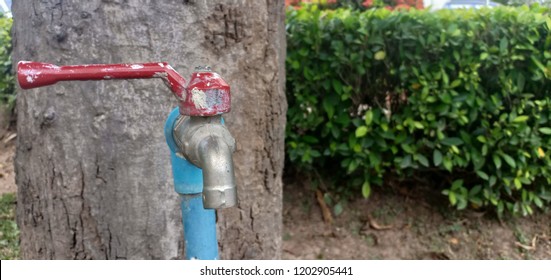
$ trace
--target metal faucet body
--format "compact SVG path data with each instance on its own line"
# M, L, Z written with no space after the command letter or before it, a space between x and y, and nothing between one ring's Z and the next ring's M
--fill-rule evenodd
M223 124L222 117L219 115L208 117L198 117L180 116L174 125L173 136L182 156L195 165L203 170L203 203L205 208L215 209L231 207L237 205L237 194L236 190L233 166L232 154L235 150L235 141L228 130Z
M237 195L235 183L232 154L235 149L235 141L224 125L221 115L231 110L230 87L219 75L208 68L197 68L187 85L183 77L165 62L160 62L137 64L104 64L60 66L37 62L20 61L17 67L18 81L21 88L26 89L50 85L60 81L79 80L142 79L161 78L179 101L179 107L174 109L167 118L164 131L167 143L170 148L175 190L180 195L186 252L186 259L218 259L218 245L216 233L215 209L231 207L237 205Z

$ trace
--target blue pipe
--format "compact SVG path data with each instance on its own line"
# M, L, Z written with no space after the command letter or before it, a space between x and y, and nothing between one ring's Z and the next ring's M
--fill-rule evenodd
M164 130L167 143L170 149L175 190L181 196L181 207L184 230L185 250L185 255L186 259L190 259L213 260L218 259L218 244L216 234L215 209L204 209L202 200L203 182L202 170L189 162L185 158L177 156L178 150L177 146L173 138L173 130L174 124L179 116L179 108L175 108L170 114L167 119Z

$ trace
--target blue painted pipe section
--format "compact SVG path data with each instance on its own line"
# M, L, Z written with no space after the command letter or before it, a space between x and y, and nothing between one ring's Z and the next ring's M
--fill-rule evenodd
M212 208L207 210L203 208L202 194L195 194L193 195L181 195L181 206L183 219L186 259L214 260L218 259L218 247L216 233L215 212Z
M181 198L181 206L184 229L185 250L186 259L196 259L209 260L218 259L218 245L216 235L215 211L212 209L204 209L202 200L203 182L202 170L189 162L185 159L176 155L178 148L173 138L173 128L176 121L179 116L179 109L175 108L169 115L165 124L165 137L171 153L171 158L175 189Z
M185 158L177 156L176 154L179 150L173 138L173 128L176 121L179 116L179 109L175 108L168 117L164 129L166 140L171 152L171 158L175 189L178 194L191 194L202 193L203 187L202 170L189 162Z

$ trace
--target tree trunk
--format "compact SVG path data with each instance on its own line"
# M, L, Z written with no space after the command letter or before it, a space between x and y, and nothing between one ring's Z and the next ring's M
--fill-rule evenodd
M282 172L284 155L283 147L286 105L284 90L285 31L283 1L183 1L93 0L87 1L65 0L13 1L14 25L14 61L33 60L60 64L75 64L167 61L187 79L195 66L208 64L224 78L232 88L232 112L225 116L227 126L238 141L234 160L239 199L238 207L217 211L221 259L271 259L280 257L281 243ZM173 188L168 148L165 143L163 132L164 120L177 101L159 80L134 80L130 81L104 81L64 82L51 86L18 93L17 108L17 125L18 135L16 161L18 192L17 217L21 232L21 258L26 259L177 259L183 257L183 241L178 197Z

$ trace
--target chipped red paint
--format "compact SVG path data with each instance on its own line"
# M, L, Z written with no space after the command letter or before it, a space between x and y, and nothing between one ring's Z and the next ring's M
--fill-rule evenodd
M79 65L59 66L51 64L36 62L30 62L20 61L18 65L17 73L20 86L24 89L39 87L53 84L59 81L80 80L96 80L119 79L134 79L157 78L164 78L172 92L178 96L182 94L185 84L184 78L165 62L157 63L123 64L99 64Z
M192 74L192 78L186 89L185 79L169 65L165 62L126 64L99 64L79 65L59 66L45 63L21 61L17 66L17 76L19 84L23 89L28 89L55 84L60 81L81 80L137 79L162 78L180 102L180 114L194 116L211 116L229 112L231 104L229 85L216 73L208 71L200 71Z
M192 74L191 79L186 89L186 98L180 105L180 111L182 115L199 116L211 116L229 112L231 108L230 86L216 73L209 71L200 71Z

